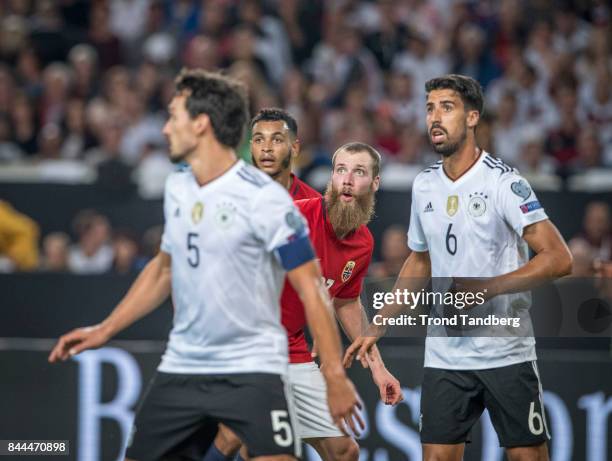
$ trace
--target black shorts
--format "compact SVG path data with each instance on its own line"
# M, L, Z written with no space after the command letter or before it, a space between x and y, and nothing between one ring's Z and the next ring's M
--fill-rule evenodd
M469 442L470 430L480 417L485 408L489 411L491 420L499 438L500 446L507 448L538 445L550 439L550 436L544 412L542 392L536 362L532 361L498 368L482 370L464 370L460 371L431 368L425 368L421 397L421 411L420 434L422 443L435 444L453 444Z
M223 423L235 433L248 448L250 457L286 454L299 457L301 445L294 432L292 417L289 411L282 378L278 375L263 373L216 375L192 375L157 372L152 381L138 409L128 444L127 457L138 461L161 460L201 460L214 439L219 423Z

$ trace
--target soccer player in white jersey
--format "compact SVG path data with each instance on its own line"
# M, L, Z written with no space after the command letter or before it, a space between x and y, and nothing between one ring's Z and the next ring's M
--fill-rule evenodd
M572 259L565 242L547 216L531 187L518 172L476 146L475 132L483 107L482 91L478 82L466 76L448 75L426 82L427 127L432 147L443 159L419 174L413 185L408 245L412 252L404 264L396 285L399 289L421 290L431 277L451 277L457 279L457 292L485 295L487 312L504 317L511 313L520 318L522 328L514 333L511 328L501 334L484 336L445 335L428 327L421 399L421 438L424 460L460 461L471 429L486 407L489 411L493 425L510 461L548 460L547 441L550 436L543 407L542 390L536 364L535 342L528 313L530 299L526 292L543 281L560 277L571 272ZM364 336L357 339L345 353L345 365L349 366L355 356L362 357L385 331L384 325L370 325ZM404 307L391 303L380 312L383 318L395 316ZM527 245L536 255L529 261ZM479 308L473 305L470 310L477 313Z
M165 226L160 253L147 265L121 302L103 322L91 327L78 329L62 336L48 358L52 362L65 359L84 350L100 346L128 326L160 305L172 291L175 308L174 322L165 353L136 417L125 459L156 460L176 456L199 461L216 434L219 421L232 429L248 445L250 458L260 461L290 461L299 455L299 437L295 437L282 379L287 370L287 338L280 322L279 298L285 274L304 302L310 327L320 347L328 389L328 403L335 422L342 427L343 419L352 426L358 398L341 365L339 337L303 219L285 190L269 177L236 157L235 150L241 139L248 114L244 88L233 80L199 70L184 71L176 78L176 93L169 106L170 117L163 130L169 140L171 161L188 163L190 169L172 174L167 181L164 202Z

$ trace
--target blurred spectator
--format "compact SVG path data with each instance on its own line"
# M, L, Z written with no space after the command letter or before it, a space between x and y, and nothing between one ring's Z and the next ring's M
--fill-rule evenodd
M39 160L56 160L61 158L61 151L63 140L61 131L58 125L50 123L44 126L43 126L39 133L38 140L39 151L36 157Z
M8 162L20 159L23 155L22 151L12 139L12 128L9 116L0 112L0 162Z
M127 230L121 230L115 232L113 236L112 243L114 258L112 268L115 273L120 274L128 274L137 270L137 260L139 249L137 236L133 233Z
M13 99L16 90L14 78L12 74L11 69L7 66L0 62L0 113L7 113L11 111Z
M486 36L484 30L479 26L475 24L467 24L459 28L456 41L457 47L454 54L455 60L452 72L470 76L479 81L485 89L491 81L499 76L501 72L499 65L495 60L489 49L485 46Z
M64 131L65 135L61 149L61 157L68 159L81 159L86 150L94 146L95 140L86 123L85 103L82 99L72 98L67 103Z
M89 100L97 94L99 81L97 72L98 64L98 57L95 48L87 44L80 44L73 47L68 54L68 60L71 66L74 80L73 82L72 95L85 100Z
M106 272L110 270L113 264L114 252L112 247L109 243L110 237L110 226L106 217L92 210L84 210L79 212L73 221L73 229L78 238L77 244L72 246L69 253L68 264L70 271L79 274L98 274Z
M162 132L165 120L157 114L146 112L144 102L136 90L136 88L131 88L124 94L121 104L121 112L125 117L122 136L119 148L122 160L128 165L133 166L137 164L141 159L145 147L149 144L164 144L164 138Z
M366 45L374 54L381 68L386 71L390 70L394 58L398 52L402 51L406 39L408 35L408 28L401 22L401 18L397 13L397 7L393 0L378 0L376 3L376 15L377 23L374 31L366 36Z
M121 64L121 43L118 37L112 31L110 27L110 13L109 8L105 2L95 2L91 8L88 38L90 42L96 50L99 60L100 69L104 71L109 68Z
M12 122L14 133L14 141L25 154L29 155L33 155L38 152L37 137L37 133L38 125L35 116L34 109L30 100L25 94L21 93L15 96L11 110Z
M546 129L553 123L550 119L554 116L553 105L549 94L547 81L538 75L536 69L519 54L512 58L504 74L490 84L487 90L485 107L496 112L503 94L512 91L516 96L518 117L521 123L526 124L536 125L542 130Z
M571 277L592 277L594 274L594 261L595 261L593 249L585 240L577 238L579 239L572 239L568 244L571 253L573 258L572 270Z
M381 260L370 267L370 276L377 278L395 278L399 273L404 263L410 252L407 245L407 229L402 226L394 225L387 228L382 235L381 250Z
M554 160L547 155L544 146L544 136L539 128L531 126L525 126L517 139L518 149L520 153L516 166L522 174L530 177L540 175L550 175L554 174L556 167Z
M144 34L151 1L149 0L111 0L107 1L109 9L108 24L110 30L122 43L128 56L131 56L138 44L139 40Z
M431 39L418 32L413 32L408 35L405 41L404 51L396 55L393 60L392 69L399 72L408 73L413 77L413 94L416 101L425 101L425 84L427 80L448 73L451 69L451 65L447 48L447 44L442 41L436 42L432 37Z
M583 85L582 100L588 118L596 127L603 144L602 148L609 156L604 158L605 165L612 166L612 95L611 80L612 74L610 71L611 65L608 59L599 61L596 67L594 76Z
M145 199L159 199L163 198L165 182L168 176L175 168L168 158L166 145L158 146L152 144L147 144L143 149L141 160L133 172L131 177L138 187L139 196Z
M44 237L42 245L42 256L40 269L44 271L53 272L62 272L68 270L68 260L70 244L70 239L68 235L62 232L53 232Z
M67 98L69 94L71 83L71 75L70 68L63 63L57 62L46 67L43 73L43 92L39 106L41 126L51 123L60 124L64 117L66 108L65 106Z
M253 41L255 55L264 63L266 70L266 75L270 78L270 83L277 86L281 84L287 71L291 65L291 55L289 47L289 40L284 26L282 22L276 18L270 15L264 14L260 0L241 0L237 2L239 18L240 22L245 25L254 32Z
M277 12L284 24L284 28L289 40L292 60L294 64L301 65L310 57L314 47L321 37L321 24L323 20L323 0L283 0L276 3L278 9Z
M595 259L603 261L608 261L612 260L612 232L610 212L610 208L607 203L597 201L587 204L583 221L582 231L571 241L581 241L588 245L591 249Z
M589 169L601 167L602 165L602 155L603 151L601 143L600 143L598 130L593 126L587 125L579 132L577 143L577 156L570 165L573 172L583 172Z
M38 248L39 229L37 224L30 218L14 209L9 203L0 200L0 272L27 271L34 270L38 265L38 259L39 255Z
M27 96L31 98L39 98L43 90L42 79L42 70L40 60L37 53L33 48L28 46L21 49L17 58L16 70L20 85Z
M577 136L585 119L584 114L579 111L577 95L577 83L574 77L568 74L559 77L553 88L553 94L555 99L556 113L555 119L549 131L546 143L546 148L549 154L553 156L561 167L567 166L578 154L577 147Z
M5 16L0 16L0 62L8 63L12 65L16 63L17 57L20 49L26 45L29 31L27 22L24 17L16 15L7 15Z
M216 70L219 66L220 59L219 55L218 44L213 38L202 35L195 35L188 43L186 47L183 59L185 64L189 68L201 68L210 71Z
M85 152L85 157L88 162L97 167L98 172L97 185L105 192L118 198L121 197L125 198L131 193L133 186L131 179L132 167L125 162L124 158L126 157L122 152L121 148L122 136L124 132L124 128L121 124L121 120L110 117L103 122L101 133L101 145L92 148Z
M494 141L493 148L493 153L507 163L515 167L519 161L520 147L518 140L524 127L519 121L517 110L517 102L516 95L513 91L508 91L502 95L498 106L492 132Z
M422 109L425 101L415 98L413 75L408 71L399 69L391 72L388 79L388 99L385 103L391 105L390 109L394 120L400 124L417 124L422 132L424 128L425 119L422 115Z
M344 98L346 89L361 81L365 82L366 95L369 104L378 102L383 93L383 81L377 61L371 52L363 46L362 39L355 27L347 23L343 23L338 20L338 24L330 27L328 38L317 46L313 52L312 71L316 82L321 85L324 90L325 100L332 104L338 105Z

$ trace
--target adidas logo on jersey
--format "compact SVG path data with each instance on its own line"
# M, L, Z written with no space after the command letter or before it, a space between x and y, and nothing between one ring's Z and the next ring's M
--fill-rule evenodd
M424 213L431 212L435 211L434 210L432 205L431 202L429 202L424 209Z

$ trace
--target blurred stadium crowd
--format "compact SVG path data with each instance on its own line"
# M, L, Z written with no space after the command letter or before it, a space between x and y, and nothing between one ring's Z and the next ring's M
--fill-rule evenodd
M364 141L377 147L384 156L383 187L407 189L422 167L436 160L428 144L424 124L424 84L427 79L451 72L470 75L480 81L486 92L485 115L478 128L479 146L514 166L539 190L612 190L612 9L606 0L575 1L535 0L94 0L6 0L0 3L0 181L107 182L118 188L134 185L143 198L160 198L166 175L171 171L161 131L176 72L182 67L221 69L248 84L252 114L262 107L281 106L297 118L302 149L295 169L301 177L320 189L327 182L331 153L346 141ZM44 257L32 264L8 263L7 268L51 268L54 251L65 255L60 266L81 273L138 268L155 249L160 229L153 229L144 241L125 231L112 231L104 215L85 209L74 219L75 246L66 234L45 235L41 245ZM596 203L586 209L580 250L593 261L611 259L610 204ZM382 251L403 262L404 230L385 234ZM4 203L0 211L24 218ZM247 136L240 154L249 159ZM375 266L372 271L394 272L389 267ZM80 262L75 250L85 253Z

